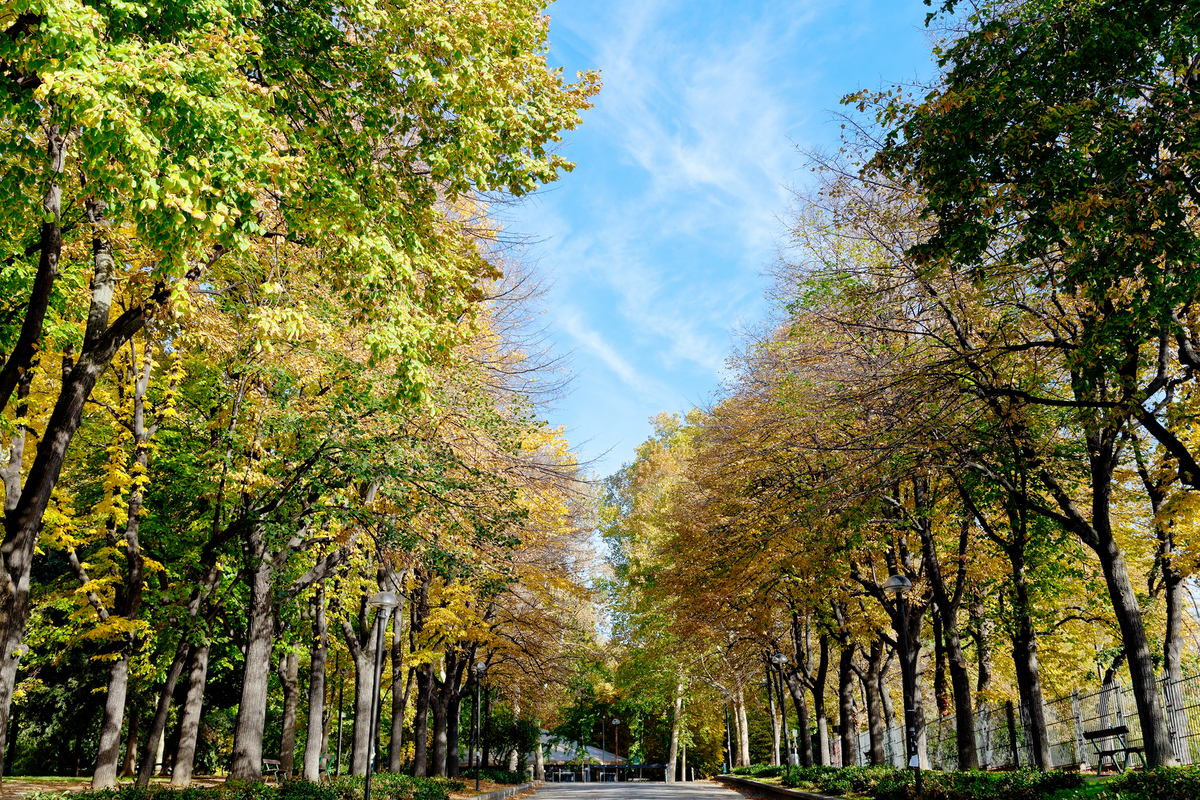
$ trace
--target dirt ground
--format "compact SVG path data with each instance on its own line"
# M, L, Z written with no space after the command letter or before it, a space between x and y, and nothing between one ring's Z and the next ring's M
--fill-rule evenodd
M48 777L17 776L11 777L5 776L0 784L0 800L17 800L35 792L66 792L85 790L90 784L90 778ZM223 777L197 776L192 779L194 785L211 786L218 785L224 781ZM169 783L169 778L152 779L153 785L163 785ZM129 783L123 780L122 784Z

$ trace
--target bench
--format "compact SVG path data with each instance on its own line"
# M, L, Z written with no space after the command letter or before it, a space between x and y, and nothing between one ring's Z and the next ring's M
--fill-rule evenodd
M1090 741L1096 752L1098 761L1097 766L1097 775L1100 775L1105 757L1110 760L1115 770L1122 773L1128 769L1130 754L1136 754L1145 769L1144 748L1141 746L1129 746L1126 740L1129 728L1124 725L1114 727L1083 732L1083 738ZM1123 755L1123 763L1119 765L1117 761L1117 754Z
M262 764L262 774L264 779L268 777L273 778L276 783L279 783L280 779L281 761L273 759L263 759Z

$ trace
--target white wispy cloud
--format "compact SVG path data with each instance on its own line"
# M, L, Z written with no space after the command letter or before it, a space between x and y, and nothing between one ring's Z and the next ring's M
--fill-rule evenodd
M669 395L663 384L644 375L614 349L600 333L587 326L579 314L570 308L558 310L557 320L563 331L572 337L584 350L597 358L628 387L646 399L660 401Z

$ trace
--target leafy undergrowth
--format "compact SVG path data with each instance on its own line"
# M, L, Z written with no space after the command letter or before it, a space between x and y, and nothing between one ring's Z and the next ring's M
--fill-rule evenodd
M493 768L479 769L479 776L483 780L498 784L508 785L526 783L529 779L527 773L520 771L511 771ZM476 772L475 768L467 768L462 773L460 779L469 782L473 782Z
M1183 767L1159 768L1144 772L1128 773L1105 782L1095 796L1097 800L1195 800L1200 797L1200 766L1187 766Z
M1067 800L1092 796L1094 792L1084 792L1085 782L1079 774L1030 770L1020 770L1006 773L924 771L923 800ZM853 767L841 768L826 766L803 768L793 767L789 778L784 767L756 767L734 769L734 774L761 780L783 776L782 784L790 788L833 796L879 800L913 800L916 796L913 773L890 767ZM1104 796L1101 800L1149 800L1160 795L1150 794ZM1200 798L1200 793L1161 796L1171 798Z
M219 786L176 789L163 785L153 785L149 787L125 786L116 789L61 792L38 792L28 795L26 800L363 800L365 780L361 775L336 778L329 784L320 784L299 780L286 781L281 785L229 781ZM461 780L441 778L416 778L405 774L379 773L372 778L372 800L448 800L450 794L465 789L465 783Z

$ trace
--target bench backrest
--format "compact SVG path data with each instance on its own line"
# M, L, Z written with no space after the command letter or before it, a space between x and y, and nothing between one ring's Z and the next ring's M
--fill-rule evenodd
M1123 725L1110 728L1102 729L1094 731L1086 731L1082 734L1084 738L1090 740L1098 738L1124 735L1128 733L1128 727Z

